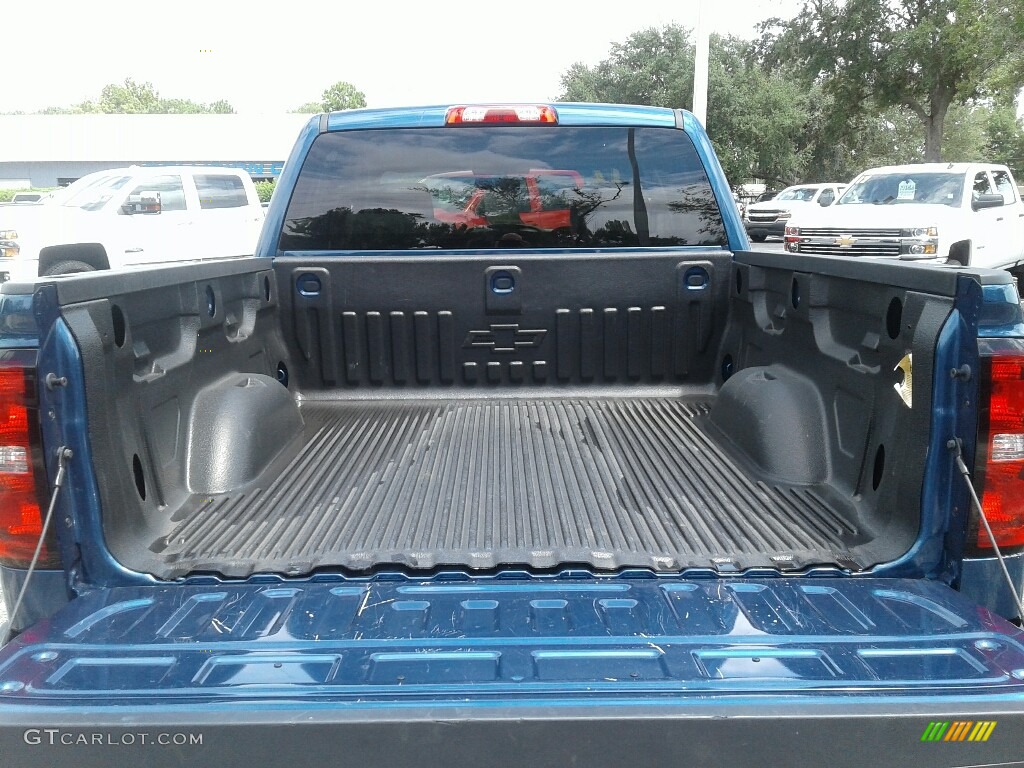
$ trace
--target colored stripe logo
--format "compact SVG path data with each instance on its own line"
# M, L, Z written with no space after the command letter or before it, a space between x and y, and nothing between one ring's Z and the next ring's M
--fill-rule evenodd
M925 729L920 740L924 742L966 742L987 742L997 725L997 721L932 721Z

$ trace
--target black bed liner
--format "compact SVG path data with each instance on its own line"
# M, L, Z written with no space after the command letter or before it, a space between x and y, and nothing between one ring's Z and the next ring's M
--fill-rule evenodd
M353 569L395 564L416 568L462 567L490 568L507 563L543 568L578 562L599 568L647 567L661 570L710 565L717 557L751 567L834 562L839 552L863 540L858 531L811 488L758 482L713 440L704 425L708 401L661 398L580 399L322 402L304 404L302 444L241 492L192 496L177 514L174 532L153 546L170 570L183 573L209 569L235 576L258 571L307 572L322 562Z
M206 574L242 577L261 572L296 576L342 569L353 573L510 570L624 569L798 570L820 565L856 572L906 555L919 535L932 410L930 386L915 386L912 409L894 392L895 368L912 352L915 383L932 382L936 343L953 307L943 270L868 270L853 277L841 260L807 256L769 264L768 255L689 250L634 253L381 256L300 255L245 265L204 265L189 269L89 280L54 300L80 351L82 368L55 372L84 381L89 440L75 454L91 453L103 530L80 514L78 537L95 537L95 547L83 548L83 569L104 574L110 563L87 553L107 551L125 569L164 579ZM511 295L491 290L498 274L515 279Z

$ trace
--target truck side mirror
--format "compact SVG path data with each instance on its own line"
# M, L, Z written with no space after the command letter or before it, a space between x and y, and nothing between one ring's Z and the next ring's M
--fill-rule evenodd
M1000 207L1004 205L1004 200L1002 194L980 194L972 199L972 208L976 211L989 208Z
M160 193L153 191L145 191L138 194L129 195L122 208L125 213L130 215L139 214L157 214L161 213L162 209Z

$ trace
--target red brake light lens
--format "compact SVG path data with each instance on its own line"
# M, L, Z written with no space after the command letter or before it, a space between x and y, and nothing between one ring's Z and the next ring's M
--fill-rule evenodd
M1024 355L996 355L982 358L982 403L976 472L981 490L982 506L1000 549L1024 546ZM976 522L977 530L975 542L978 549L993 549L986 530Z
M40 459L35 404L36 399L34 369L19 367L0 367L0 565L22 568L29 566L43 526L41 503L48 495L45 487L40 483L43 473ZM49 539L44 545L39 562L39 567L53 567L59 565L51 529Z
M503 105L457 106L450 107L446 112L445 125L515 124L558 124L557 112L550 105Z

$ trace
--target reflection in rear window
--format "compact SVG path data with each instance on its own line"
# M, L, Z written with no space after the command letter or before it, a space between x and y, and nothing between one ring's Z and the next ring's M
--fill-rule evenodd
M288 207L280 243L281 250L379 250L544 247L577 248L655 246L725 246L724 224L704 170L689 138L681 130L657 128L526 126L368 130L324 134L317 138L307 156Z

